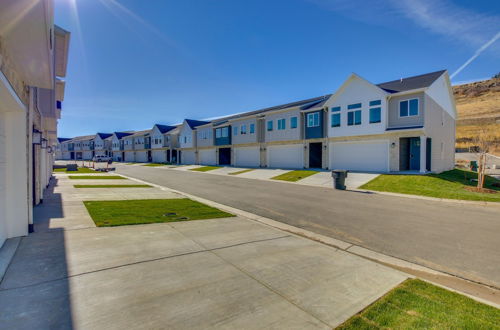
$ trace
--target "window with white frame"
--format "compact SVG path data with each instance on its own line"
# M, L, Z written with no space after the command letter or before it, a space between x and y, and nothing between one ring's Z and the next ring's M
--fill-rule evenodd
M419 100L416 98L413 99L403 100L399 102L399 116L401 117L405 117L418 116L419 114Z
M347 106L348 110L355 110L353 111L348 111L347 113L347 117L348 121L347 122L348 126L357 125L361 125L362 121L362 113L361 109L362 105L361 103L357 103L355 104L351 104Z
M320 124L319 116L320 116L319 112L315 112L313 113L308 113L307 116L307 127L318 127Z
M255 132L255 124L253 123L251 123L249 128L249 132L250 134L254 134Z
M331 127L340 127L341 125L341 112L340 114L341 107L339 106L335 107L332 107L331 110Z
M241 125L240 129L240 133L243 135L247 133L246 128L246 124L242 124L244 125Z
M298 118L295 116L290 118L290 128L292 129L297 128L298 124Z
M267 121L267 131L272 131L273 129L273 121L271 120L269 121Z

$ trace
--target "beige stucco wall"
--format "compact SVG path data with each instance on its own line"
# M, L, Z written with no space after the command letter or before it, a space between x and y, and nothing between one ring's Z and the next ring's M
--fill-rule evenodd
M425 95L426 112L425 127L427 136L432 138L431 163L431 170L434 172L440 172L453 169L455 160L455 120L440 106L429 96Z

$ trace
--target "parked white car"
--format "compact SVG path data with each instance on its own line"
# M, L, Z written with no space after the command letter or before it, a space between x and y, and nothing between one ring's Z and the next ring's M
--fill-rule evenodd
M92 160L95 162L109 162L111 159L111 157L107 156L97 155L99 156L94 156Z

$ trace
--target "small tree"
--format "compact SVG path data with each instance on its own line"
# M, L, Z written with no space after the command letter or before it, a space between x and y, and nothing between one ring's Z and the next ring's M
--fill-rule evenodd
M484 189L485 173L486 167L487 155L494 147L497 142L492 131L491 127L487 126L480 127L480 129L476 137L474 137L474 142L478 149L478 182L477 186L478 190Z

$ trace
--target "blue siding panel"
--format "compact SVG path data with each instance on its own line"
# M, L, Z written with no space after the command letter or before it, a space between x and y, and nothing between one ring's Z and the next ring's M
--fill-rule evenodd
M314 112L309 112L308 114L313 113L319 113L319 126L313 127L308 127L307 125L307 113L306 115L306 119L304 122L304 127L305 137L306 139L323 138L324 136L323 128L324 116L324 112L322 111L318 111Z

